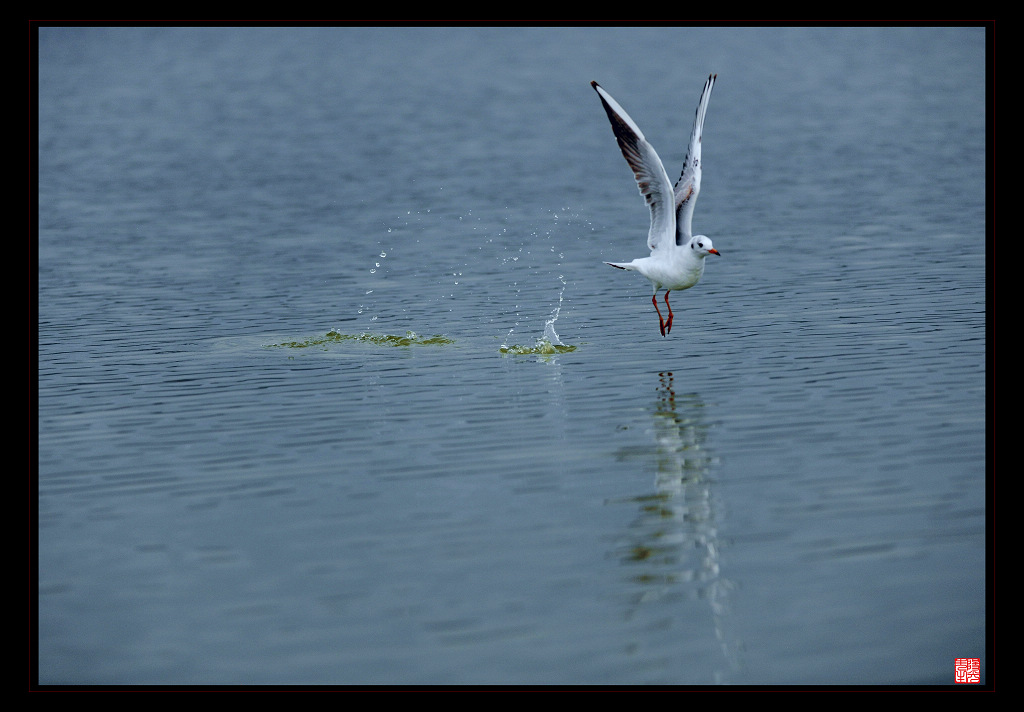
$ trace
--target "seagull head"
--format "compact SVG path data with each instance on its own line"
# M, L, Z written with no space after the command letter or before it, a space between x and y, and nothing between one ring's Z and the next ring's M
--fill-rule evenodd
M721 255L713 246L711 239L702 235L697 235L692 238L689 243L689 249L693 251L697 256L702 258L710 254Z

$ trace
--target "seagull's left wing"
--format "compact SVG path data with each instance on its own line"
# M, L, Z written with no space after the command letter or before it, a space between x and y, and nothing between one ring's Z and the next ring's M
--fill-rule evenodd
M670 180L659 157L651 144L647 141L639 128L620 105L599 85L592 81L593 88L597 91L608 116L622 154L634 173L640 193L644 196L651 212L651 222L647 244L651 250L670 242L676 231L676 221L675 204Z

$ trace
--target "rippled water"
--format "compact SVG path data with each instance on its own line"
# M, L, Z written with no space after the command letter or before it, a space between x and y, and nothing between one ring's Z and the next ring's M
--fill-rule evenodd
M950 683L955 657L985 657L985 33L979 29L255 28L41 29L39 49L39 680L44 683L405 683L578 684ZM661 338L646 281L601 264L643 255L647 213L588 81L596 78L632 113L673 173L678 169L704 76L719 73L705 128L703 189L694 222L722 251L695 289L673 294L674 332ZM646 57L667 59L655 80Z

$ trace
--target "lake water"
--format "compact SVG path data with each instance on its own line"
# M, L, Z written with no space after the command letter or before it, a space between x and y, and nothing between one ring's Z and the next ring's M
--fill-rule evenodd
M952 684L954 658L979 658L986 674L986 409L985 29L975 28L43 28L39 30L38 421L38 673L41 684ZM644 278L602 264L642 256L649 216L590 82L597 79L631 114L677 176L702 85L709 72L719 73L704 132L704 178L693 226L720 249L695 289L673 293L674 330L662 338Z

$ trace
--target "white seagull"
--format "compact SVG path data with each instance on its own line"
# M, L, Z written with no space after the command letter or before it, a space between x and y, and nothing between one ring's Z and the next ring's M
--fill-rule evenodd
M701 235L692 236L691 221L701 182L701 138L706 111L717 74L711 74L707 79L700 98L683 170L673 189L667 173L655 150L623 108L596 82L590 82L598 94L607 113L622 153L634 173L640 192L645 198L651 212L651 221L647 243L652 255L625 263L605 263L617 268L639 272L654 284L652 301L658 314L661 332L664 337L672 329L673 313L667 297L670 291L687 289L697 284L703 273L705 257L710 254L720 255L708 237ZM658 290L666 288L665 296L668 318L663 320L657 301Z

